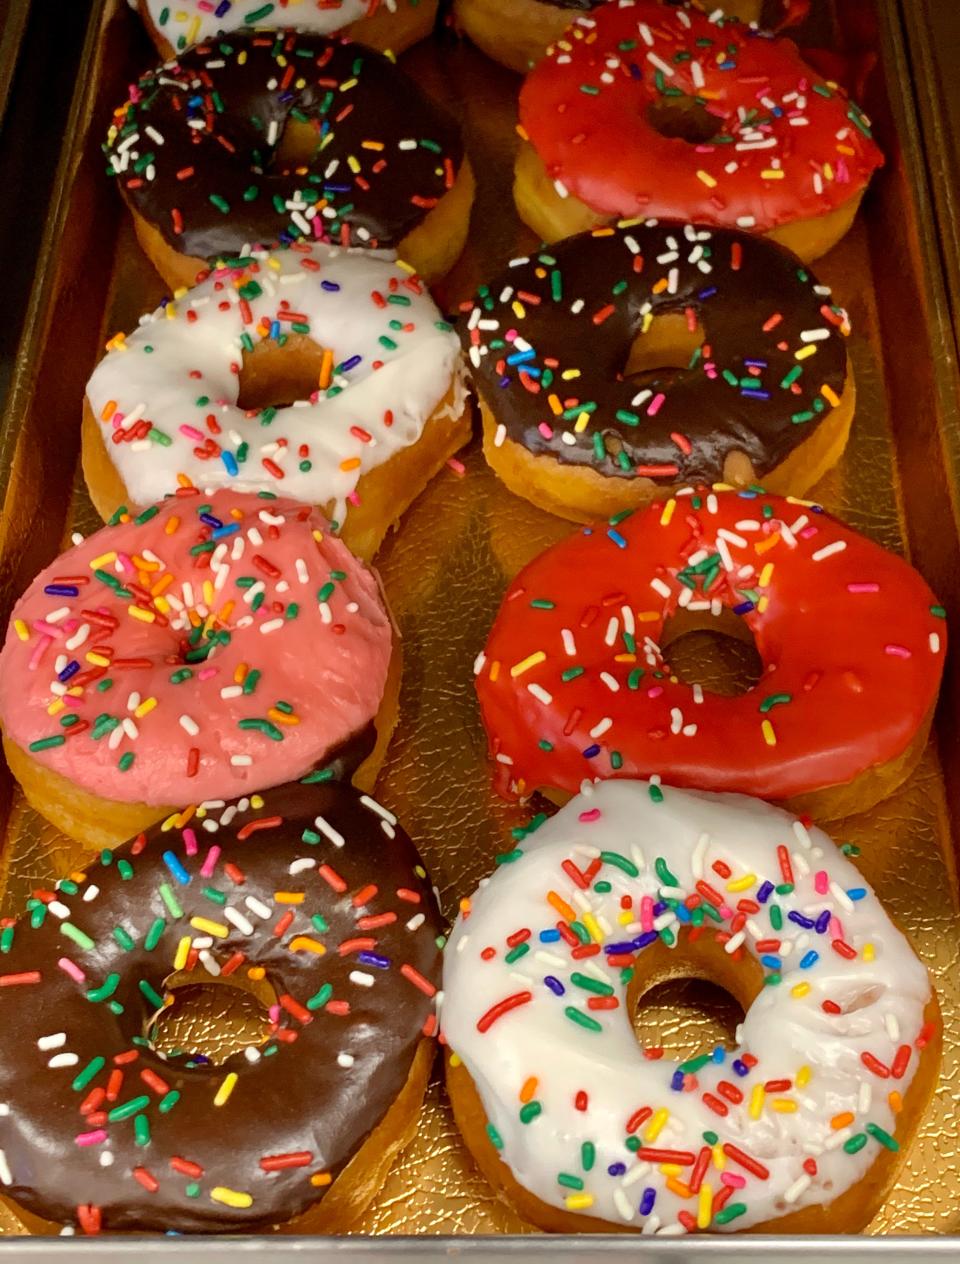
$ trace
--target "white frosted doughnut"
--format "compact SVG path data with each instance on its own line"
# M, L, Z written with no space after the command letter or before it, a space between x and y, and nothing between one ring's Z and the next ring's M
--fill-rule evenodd
M269 490L317 505L333 504L333 516L342 524L359 477L419 440L431 415L458 417L464 404L459 343L420 280L387 257L318 244L250 255L241 266L218 268L202 283L143 318L135 333L114 337L87 385L87 397L108 451L133 503L145 507L177 489L179 473L206 491L227 486L239 491ZM305 333L322 348L332 350L328 385L307 399L250 415L237 405L241 356L258 342L292 332ZM452 406L437 409L452 388Z
M254 24L260 29L275 29L282 26L292 26L299 30L323 34L333 33L352 23L366 18L370 12L370 0L337 0L333 3L315 4L301 3L294 9L284 5L278 12L275 4L258 5L252 0L250 4L201 2L197 0L181 0L172 4L167 0L131 0L132 7L138 7L147 14L160 33L174 45L182 36L188 44L197 43L221 32L227 32L249 24L249 14L258 13Z
M692 1228L735 1229L766 1222L811 1204L828 1204L859 1182L884 1150L898 1147L894 1091L905 1096L932 1033L923 1013L933 994L925 970L861 876L824 833L759 800L612 779L578 796L525 841L475 893L454 927L445 955L442 1031L470 1075L489 1122L488 1136L520 1186L548 1205L650 1232L673 1233ZM621 965L655 938L676 940L678 904L685 920L695 915L682 902L692 895L720 907L716 917L703 917L708 934L725 936L724 949L756 958L766 979L737 1033L738 1048L707 1052L702 1064L646 1059L631 1026ZM602 951L576 959L557 929L575 912L577 935ZM680 1155L674 1175L665 1170L661 1150ZM606 962L614 945L620 946L620 966Z

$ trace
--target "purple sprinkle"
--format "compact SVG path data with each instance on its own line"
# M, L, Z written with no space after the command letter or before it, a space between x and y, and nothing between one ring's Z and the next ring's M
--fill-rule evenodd
M65 682L68 680L80 670L80 665L78 661L72 659L58 675L59 682Z
M565 988L561 981L554 976L548 976L544 977L544 982L549 989L557 996L561 996L565 994Z
M391 959L368 951L361 951L358 955L357 959L359 963L375 967L379 969L388 969L391 964Z
M746 389L742 389L741 392L742 397L763 400L769 400L770 396L769 392L761 390Z
M358 354L355 354L341 364L338 368L337 372L347 372L351 370L361 363L363 357Z
M831 921L831 914L829 910L824 910L818 917L814 925L815 929L818 934L825 934Z
M584 758L590 759L593 758L601 752L601 745L594 743L582 752Z
M749 1074L750 1068L739 1058L732 1062L732 1068L738 1076L743 1077Z
M698 300L702 301L714 296L717 292L717 287L709 287L701 291L697 296Z
M321 288L329 292L339 292L341 288L340 284L329 280L321 280Z
M79 590L76 586L61 584L49 584L44 589L44 594L52 596L75 597L79 595Z
M733 607L733 613L737 615L744 615L754 610L756 605L751 601L747 600Z
M644 1191L639 1207L640 1214L645 1216L650 1214L654 1206L656 1199L656 1190L652 1187L647 1187Z
M768 363L766 360L752 359L745 359L744 362L745 366L750 367L754 367L764 369L768 367Z
M774 884L768 880L765 880L759 889L756 897L759 903L765 904L774 890Z
M223 526L223 522L210 513L204 512L199 515L200 521L213 528L217 529Z
M608 1166L608 1175L615 1177L623 1176L626 1172L626 1165L621 1162L616 1162Z
M685 1079L684 1071L678 1069L674 1071L671 1080L671 1089L674 1091L679 1092L683 1090Z
M795 910L791 910L788 914L788 919L798 925L805 929L813 929L816 924L813 919L809 918Z

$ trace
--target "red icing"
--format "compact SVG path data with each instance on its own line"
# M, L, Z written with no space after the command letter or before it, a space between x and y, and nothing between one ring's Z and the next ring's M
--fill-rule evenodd
M476 684L502 794L528 794L540 786L576 792L584 778L662 775L669 784L781 799L848 782L905 750L936 699L946 643L946 623L931 610L937 602L922 577L907 564L836 520L796 501L727 492L686 494L635 514L610 529L602 525L579 532L540 555L511 584L492 629ZM687 588L678 572L696 584L690 604L716 600L729 608L756 603L744 616L765 668L759 684L740 697L726 697L704 690L698 704L694 687L672 677L655 647ZM625 606L634 614L636 650L630 650ZM839 543L844 548L819 557L823 550ZM564 682L561 673L585 669ZM521 666L540 652L544 659Z
M551 177L595 211L612 216L648 215L767 230L795 220L827 214L860 192L883 159L879 149L851 116L868 126L840 89L828 87L801 58L793 42L759 35L739 23L716 21L694 9L670 10L642 0L634 4L609 4L577 22L528 76L520 95L520 121ZM717 122L717 134L733 139L699 145L660 135L646 119L649 106L664 101L663 88L699 97ZM779 168L784 178L764 174Z

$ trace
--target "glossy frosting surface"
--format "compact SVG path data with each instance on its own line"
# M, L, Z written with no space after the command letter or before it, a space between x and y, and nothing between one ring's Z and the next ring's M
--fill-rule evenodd
M349 788L331 783L287 786L236 803L207 805L141 837L33 899L31 910L4 931L4 954L0 959L0 1020L7 1035L0 1056L0 1178L9 1196L47 1219L90 1227L194 1231L250 1229L288 1219L319 1199L384 1115L406 1082L420 1035L434 1031L433 998L439 978L440 917L418 854L393 814ZM148 1038L170 974L196 970L198 981L242 984L260 976L276 995L264 1040L214 1065L187 1048L180 1056L161 1053Z
M109 166L130 205L159 230L168 246L192 257L211 258L237 251L246 244L326 238L347 245L392 247L412 230L453 184L463 154L458 125L388 58L354 43L285 31L269 36L240 32L192 49L141 77L115 115L104 147ZM289 121L313 132L312 157L287 164L276 155Z
M932 993L926 972L859 873L823 832L747 797L677 791L642 782L606 782L575 799L522 843L464 905L444 955L441 1031L472 1077L489 1121L488 1137L519 1183L549 1205L652 1233L739 1229L835 1198L860 1181L879 1155L898 1146L898 1111L932 1033L924 1017ZM684 1063L638 1045L626 992L634 972L644 975L646 954L699 939L720 943L735 965L763 978L731 1048L698 1051Z
M716 13L709 16L694 7L666 8L646 0L618 0L578 19L526 79L520 98L520 121L559 191L576 196L596 212L611 216L652 215L766 231L794 220L825 215L861 191L882 159L862 112L836 86L829 86L801 59L793 42L765 35ZM647 112L696 106L709 139L696 143L655 130Z
M371 254L316 243L247 258L215 269L203 283L144 318L134 333L114 337L88 385L87 396L112 459L134 503L146 505L175 490L181 474L202 488L266 489L332 508L334 519L342 525L359 478L419 439L435 408L455 384L455 404L462 404L457 340L421 282L397 264ZM324 348L319 387L308 399L246 411L238 405L244 357L262 345L282 346L291 332Z
M937 699L946 645L945 614L921 576L903 561L810 504L759 493L686 489L684 493L606 526L582 529L541 554L511 583L477 666L477 691L502 793L527 795L540 786L576 792L584 778L662 776L667 783L783 799L848 782L905 751ZM729 698L677 679L659 645L667 623L679 612L709 620L732 611L755 641L764 670L756 686Z
M0 720L5 734L40 762L91 793L114 800L162 805L229 797L302 776L334 750L366 730L378 712L391 656L392 629L375 577L329 531L319 512L290 500L220 490L206 497L193 490L93 534L44 569L14 607L0 659Z
M247 25L251 14L256 14L254 24L257 30L266 31L289 27L317 34L328 34L369 16L372 8L379 8L379 0L371 6L370 0L324 0L320 3L301 0L295 4L269 2L252 7L238 0L221 0L216 5L204 0L182 0L172 5L165 0L143 0L144 8L161 35L176 47L187 46L210 38L220 32L231 32ZM393 0L390 8L408 7L412 0Z
M535 455L548 454L564 464L588 465L605 475L629 479L642 476L661 482L719 481L728 452L745 452L760 477L778 465L840 401L846 377L846 313L831 303L829 291L792 255L772 242L742 232L657 221L619 225L572 237L533 256L515 260L483 289L459 329L480 392L502 427L496 438L520 443ZM663 370L640 383L624 375L632 345L658 316L681 315L703 340L687 369Z

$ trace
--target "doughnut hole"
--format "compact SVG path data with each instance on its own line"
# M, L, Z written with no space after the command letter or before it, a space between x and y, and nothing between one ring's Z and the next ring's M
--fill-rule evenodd
M649 104L645 113L646 122L660 135L666 138L682 140L693 145L709 143L719 130L719 121L713 116L694 98L685 95L660 97Z
M695 312L691 309L692 317L689 321L684 312L669 312L654 316L645 331L637 334L629 350L622 376L642 386L656 378L662 379L671 370L687 370L704 341L704 331Z
M660 638L660 648L668 662L671 673L687 684L699 684L705 689L725 697L741 696L756 687L764 675L764 667L750 628L743 619L724 606L719 615L679 610L665 621Z
M200 968L190 972L179 971L165 981L165 1005L150 1016L145 1023L143 1034L155 1051L166 1057L201 1057L210 1064L219 1065L238 1052L265 1044L273 1031L269 1013L271 1007L277 1004L277 992L266 979L252 980L243 975L215 976Z
M265 339L255 344L252 351L243 351L239 380L238 407L250 412L258 412L270 407L286 407L298 400L306 400L319 391L325 350L307 335L293 333L288 335L282 347L275 339Z

